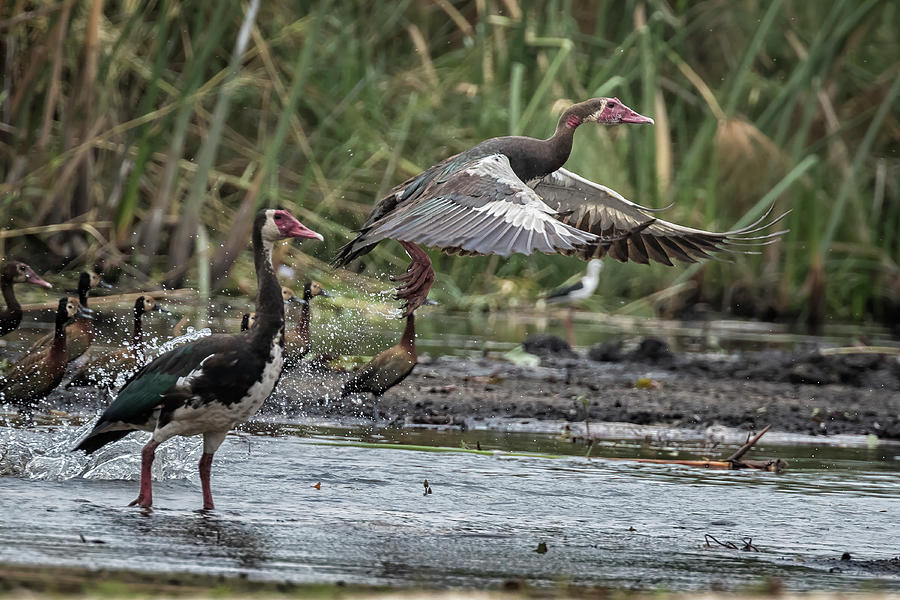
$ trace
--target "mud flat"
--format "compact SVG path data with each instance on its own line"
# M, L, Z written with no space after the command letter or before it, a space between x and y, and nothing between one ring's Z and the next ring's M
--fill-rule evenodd
M422 360L410 378L390 391L377 403L382 417L397 425L432 425L483 426L496 419L552 421L629 423L703 430L717 425L751 431L772 423L773 431L822 436L838 434L873 435L885 440L900 440L900 360L897 356L864 353L828 355L814 351L802 353L770 351L723 355L672 354L663 342L650 337L628 352L614 344L593 347L587 354L573 354L559 338L542 338L525 343L529 353L479 358L442 357ZM371 417L373 404L371 396L339 399L339 387L346 374L296 371L286 373L268 411L316 417L351 415Z
M534 431L558 431L560 422L583 428L586 418L595 434L605 435L601 423L625 424L690 433L720 427L742 432L772 424L771 438L780 434L877 436L881 440L900 441L900 356L866 351L837 355L819 351L793 352L774 350L725 354L674 353L658 338L646 338L629 350L614 343L598 345L583 353L572 352L562 339L550 336L529 339L519 351L472 358L455 356L423 357L410 377L381 398L378 405L381 426L449 426L490 429L505 428L528 421ZM286 371L272 399L261 409L264 418L303 418L336 422L372 419L374 401L369 394L340 399L340 385L349 375L313 364ZM88 416L103 410L112 397L105 391L89 388L60 389L45 400L45 407Z

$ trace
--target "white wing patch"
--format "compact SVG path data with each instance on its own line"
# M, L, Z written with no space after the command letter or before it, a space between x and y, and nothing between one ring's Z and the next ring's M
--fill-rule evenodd
M202 376L205 362L216 355L214 354L210 354L202 360L198 366L186 375L179 378L176 382L175 387L183 390L190 391L190 389L194 380Z

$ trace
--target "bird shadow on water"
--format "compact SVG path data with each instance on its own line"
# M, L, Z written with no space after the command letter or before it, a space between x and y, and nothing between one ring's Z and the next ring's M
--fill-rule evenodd
M260 569L268 559L266 536L254 525L235 519L232 514L225 515L212 511L197 510L188 513L163 509L123 509L109 514L109 527L130 532L135 538L149 541L165 554L165 560L171 561L176 553L195 561L197 556L202 556L205 564L220 562L224 568Z

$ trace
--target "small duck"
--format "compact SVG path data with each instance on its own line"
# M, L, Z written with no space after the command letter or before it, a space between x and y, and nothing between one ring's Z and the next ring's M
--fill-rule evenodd
M22 320L23 312L14 292L14 284L19 283L33 284L50 290L53 286L37 275L29 265L18 261L7 261L0 270L0 286L6 305L4 309L0 310L0 337L18 328Z
M370 393L374 395L373 412L373 420L377 421L378 417L377 403L381 396L388 390L402 382L414 369L418 361L415 345L414 311L406 315L406 325L399 343L383 351L374 357L365 365L356 371L341 387L341 400L355 393ZM423 305L437 305L433 300L426 299Z
M151 295L141 295L135 301L133 311L133 331L131 344L107 353L93 359L75 373L65 387L82 386L104 387L112 385L118 378L123 376L127 379L147 361L147 349L143 338L142 319L145 314L151 312L158 312L164 310Z
M295 367L309 351L311 347L310 320L310 305L312 298L319 296L326 297L333 297L325 291L320 283L316 281L307 281L304 286L303 299L298 299L290 288L282 287L286 302L297 302L301 304L301 312L300 319L296 328L286 331L285 338L285 367Z
M71 362L84 354L93 342L94 336L94 324L92 318L79 316L67 328L68 360ZM77 290L80 306L84 309L88 309L88 298L91 289L99 287L108 288L113 287L102 280L99 274L92 270L80 274ZM45 347L51 343L53 337L48 334L35 342L29 350L33 351Z
M54 336L49 346L27 355L15 364L0 381L0 396L6 401L17 405L23 412L30 413L37 401L45 397L59 385L65 371L68 357L67 348L67 322L76 317L89 319L92 315L74 298L63 297L59 301L56 313Z

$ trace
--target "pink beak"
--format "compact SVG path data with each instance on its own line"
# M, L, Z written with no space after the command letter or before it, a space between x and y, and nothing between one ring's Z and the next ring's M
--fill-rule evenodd
M44 280L40 277L29 267L25 275L27 283L37 285L47 289L51 289L52 285L48 282Z
M620 123L635 124L653 124L655 123L653 119L649 117L644 116L630 109L627 109L628 112L623 115L620 120Z
M286 237L299 238L317 239L321 241L325 241L322 235L308 228L297 220L296 220L282 232Z

